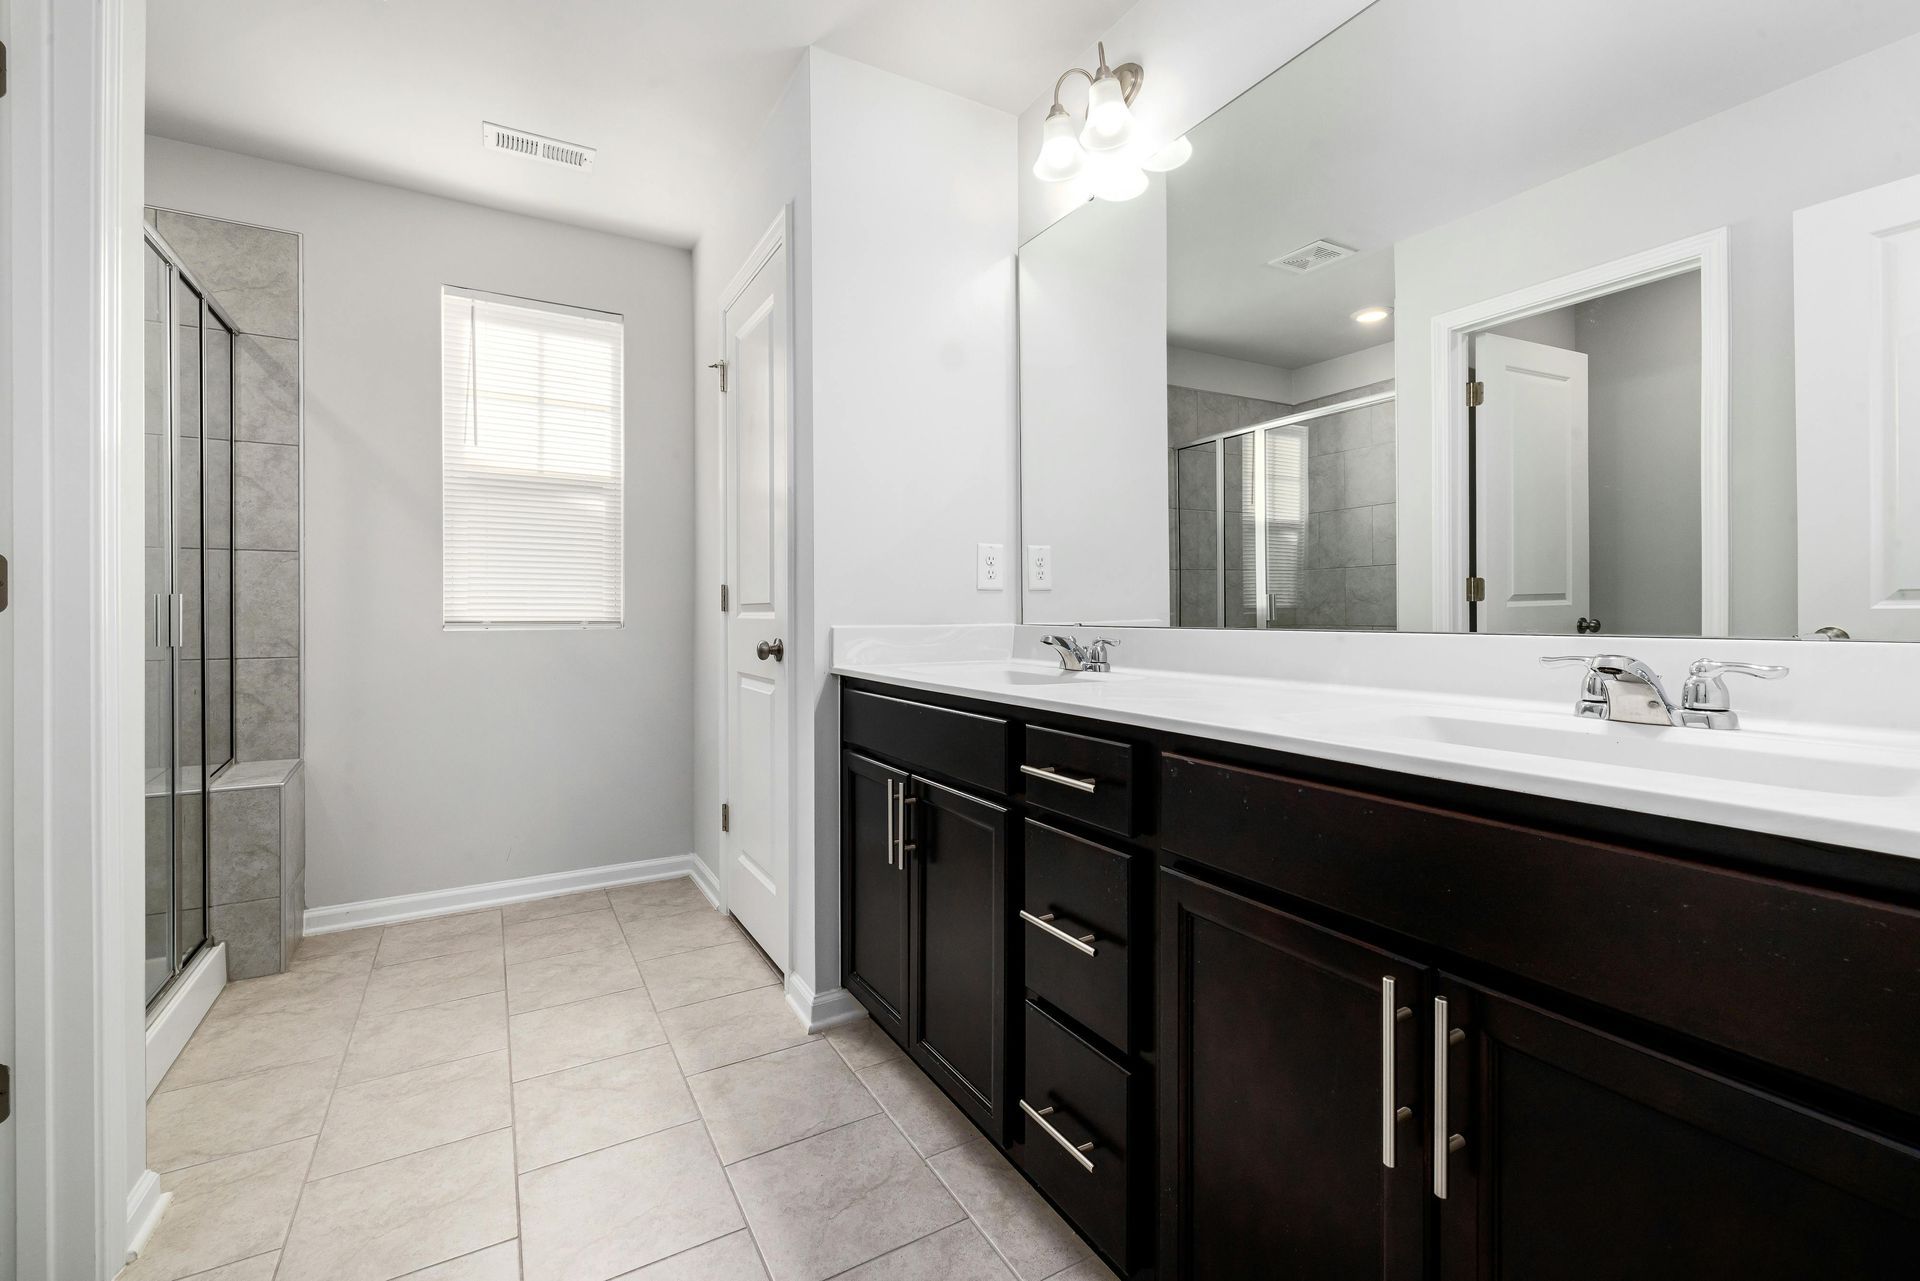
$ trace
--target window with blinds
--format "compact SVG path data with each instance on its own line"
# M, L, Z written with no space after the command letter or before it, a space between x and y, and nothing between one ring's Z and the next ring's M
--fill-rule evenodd
M1293 609L1303 605L1307 533L1308 440L1306 423L1266 428L1264 441L1266 570L1266 586L1272 609Z
M450 628L619 627L623 621L623 321L618 316L445 286L442 297L443 388L443 621Z

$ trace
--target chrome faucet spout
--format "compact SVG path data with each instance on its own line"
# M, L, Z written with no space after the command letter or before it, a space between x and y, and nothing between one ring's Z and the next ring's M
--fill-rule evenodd
M1059 657L1062 671L1075 672L1087 670L1089 656L1087 651L1074 637L1059 635L1048 635L1041 638L1042 644L1055 650Z

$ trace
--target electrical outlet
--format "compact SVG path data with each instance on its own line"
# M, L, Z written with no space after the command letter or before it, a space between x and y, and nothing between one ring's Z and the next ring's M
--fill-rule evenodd
M981 590L1004 591L1004 544L980 543L978 547L977 572L977 588Z
M1051 545L1027 545L1026 550L1026 586L1030 591L1050 591L1053 585Z

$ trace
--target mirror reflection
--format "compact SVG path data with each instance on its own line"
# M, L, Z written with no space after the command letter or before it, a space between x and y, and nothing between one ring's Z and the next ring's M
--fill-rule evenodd
M1888 0L1813 8L1776 1L1541 5L1512 0L1380 0L1189 133L1193 158L1127 202L1092 200L1027 243L1020 258L1023 542L1050 574L1025 576L1024 620L1194 627L1441 630L1555 634L1920 638L1920 402L1897 395L1920 365L1920 6Z

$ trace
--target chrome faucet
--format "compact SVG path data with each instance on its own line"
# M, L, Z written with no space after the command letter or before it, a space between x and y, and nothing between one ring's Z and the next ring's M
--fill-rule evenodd
M1042 644L1054 649L1058 654L1063 672L1108 672L1111 667L1109 648L1117 646L1119 642L1103 638L1095 639L1084 647L1071 635L1048 635L1041 638Z
M1740 673L1771 681L1788 675L1788 667L1701 659L1691 664L1680 704L1673 703L1656 671L1631 656L1604 654L1589 656L1550 656L1541 658L1542 665L1582 664L1586 668L1581 695L1574 705L1578 716L1632 723L1712 729L1737 729L1738 717L1731 709L1729 692L1720 676Z
M1578 716L1642 724L1675 726L1677 709L1656 672L1640 660L1624 655L1603 654L1588 656L1545 656L1540 660L1543 665L1553 666L1579 664L1586 667L1581 696L1573 708Z

